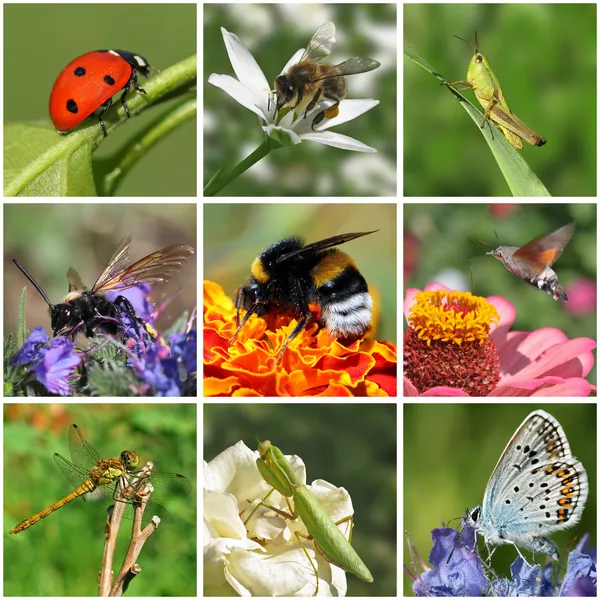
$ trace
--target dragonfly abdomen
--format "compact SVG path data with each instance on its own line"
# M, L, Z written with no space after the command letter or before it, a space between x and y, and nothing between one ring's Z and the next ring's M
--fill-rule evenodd
M72 492L55 503L26 519L12 529L9 533L14 534L18 533L30 527L53 512L57 510L66 504L79 497L94 490L96 487L92 480L88 479Z

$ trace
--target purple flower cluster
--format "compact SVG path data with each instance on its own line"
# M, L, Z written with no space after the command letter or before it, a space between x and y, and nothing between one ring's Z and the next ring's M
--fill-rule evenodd
M536 564L529 565L520 556L511 564L511 578L501 578L494 573L489 564L482 560L474 547L475 539L475 528L465 526L461 532L449 527L432 530L433 547L429 555L430 569L419 559L423 572L417 573L416 566L413 572L405 568L413 582L413 592L418 596L596 596L597 571L595 550L586 550L588 535L584 536L575 549L569 553L566 571L561 577L550 561L544 567Z

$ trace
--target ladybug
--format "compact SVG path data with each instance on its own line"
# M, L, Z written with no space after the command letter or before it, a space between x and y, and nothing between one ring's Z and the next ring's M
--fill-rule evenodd
M100 50L87 53L75 59L64 68L56 80L51 92L49 110L52 121L59 133L63 133L75 127L97 111L99 120L104 137L108 136L102 117L112 104L112 97L122 89L121 101L126 115L131 117L125 98L132 87L139 93L146 94L145 90L137 86L138 71L148 79L151 67L142 56L122 50Z

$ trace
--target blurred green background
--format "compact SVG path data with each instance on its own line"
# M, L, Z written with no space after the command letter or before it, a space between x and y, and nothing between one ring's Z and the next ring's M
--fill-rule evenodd
M70 61L87 52L100 49L127 50L141 54L152 66L161 70L196 53L196 4L81 4L7 4L4 8L4 123L35 122L52 126L48 112L48 105L51 89L58 75ZM129 172L117 190L118 196L196 196L196 128L194 122L189 122L160 142ZM170 100L167 106L156 106L131 119L122 127L110 134L93 156L98 159L117 153L124 143L173 104Z
M4 596L97 596L97 585L104 547L105 507L78 498L21 533L9 536L8 531L25 518L59 500L73 489L54 462L53 453L58 453L69 459L68 428L73 423L77 424L90 445L104 458L118 457L122 450L135 450L143 462L153 460L156 471L181 473L191 481L193 490L189 496L163 503L176 520L173 524L161 524L145 545L139 557L142 571L131 583L127 594L137 596L196 596L196 408L195 404L68 404L13 404L4 406ZM131 521L122 520L113 566L116 573L120 568L129 542Z
M565 431L573 453L584 464L589 480L589 495L581 522L570 530L554 534L550 537L559 546L564 570L567 544L572 548L574 537L590 533L589 546L597 546L596 527L596 458L597 436L595 404L503 404L413 404L404 406L404 527L418 553L427 562L432 545L431 530L465 514L465 510L481 504L488 479L510 438L528 414L537 409L544 409L557 419ZM508 576L510 565L518 555L512 546L499 546L493 555L492 566L499 575ZM405 564L415 570L404 539ZM412 596L410 579L404 576L404 594ZM481 540L478 546L483 557L488 555Z
M54 304L60 302L68 292L67 271L71 266L77 270L88 288L92 286L106 265L121 239L131 234L130 256L133 262L161 248L175 244L191 244L196 250L196 204L107 204L5 204L4 210L4 336L16 331L18 305L23 287L27 286L26 307L27 326L29 330L41 325L51 334L50 319L46 303L12 261L15 257L25 267ZM158 304L177 290L181 289L166 308L158 322L159 329L165 329L185 311L191 312L196 303L196 259L192 256L169 283L157 285L152 299Z
M212 73L235 75L224 46L221 27L237 35L252 54L268 80L272 82L295 52L306 47L314 32L324 23L332 20L336 27L336 43L325 64L337 64L353 56L363 56L378 60L382 65L373 72L348 77L348 98L371 98L380 100L380 104L357 119L336 127L332 131L352 137L377 150L376 154L352 152L309 142L273 152L223 190L220 195L235 196L396 196L397 103L396 98L397 39L396 8L394 4L281 4L206 4L204 8L204 178L205 185L222 165L232 167L261 145L263 133L256 115L242 106L220 89L206 82Z
M345 233L376 230L380 231L368 236L337 247L351 256L366 279L376 304L380 306L380 321L373 326L373 338L387 340L395 343L397 306L396 283L396 204L204 204L204 278L219 283L230 297L235 298L236 289L246 281L253 260L266 247L286 237L299 234L308 243Z
M596 196L596 142L596 4L410 4L404 6L404 41L449 81L464 80L474 49L452 36L456 35L474 43L474 30L478 34L479 49L488 60L501 86L511 111L525 123L548 141L542 148L524 144L523 157L553 196ZM487 144L474 123L449 90L440 87L440 81L410 60L404 58L404 191L407 196L507 196L510 191ZM467 91L462 94L481 109L473 92Z
M255 405L229 404L204 406L204 459L209 462L227 448L242 440L252 451L257 448L257 440L269 439L286 454L297 454L306 464L307 482L323 479L350 492L355 512L353 545L374 576L374 583L370 584L361 581L351 574L347 574L348 596L395 596L397 571L396 555L397 473L396 466L397 422L395 404L269 404Z
M596 204L591 204L404 204L404 289L412 287L423 289L426 284L436 281L461 291L472 290L474 294L482 296L501 295L516 307L516 317L512 330L530 331L548 326L560 329L570 338L585 337L596 339L596 300L592 297L590 309L582 315L574 311L574 298L565 304L555 301L547 294L533 288L508 271L500 261L485 254L493 249L479 244L478 239L499 246L494 236L496 230L502 245L522 246L539 235L547 234L572 221L576 221L576 229L573 237L554 266L562 286L569 292L569 286L584 278L595 288L597 260L596 223ZM597 371L595 366L586 379L595 384ZM471 288L469 270L470 258L472 262L473 283Z

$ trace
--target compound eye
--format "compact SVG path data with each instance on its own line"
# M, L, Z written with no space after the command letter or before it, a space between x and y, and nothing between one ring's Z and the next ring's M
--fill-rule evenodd
M293 98L294 94L294 89L291 85L287 85L285 89L285 95L286 101L290 101Z

